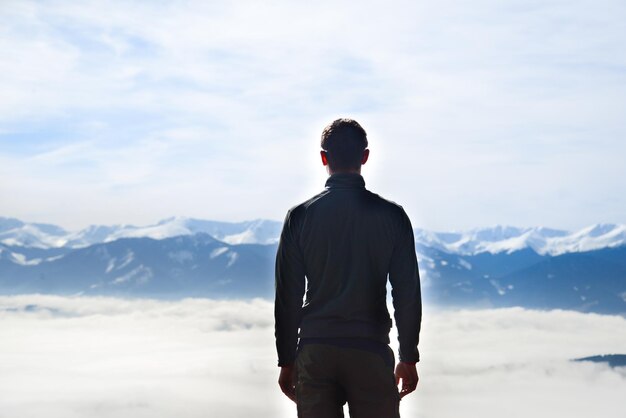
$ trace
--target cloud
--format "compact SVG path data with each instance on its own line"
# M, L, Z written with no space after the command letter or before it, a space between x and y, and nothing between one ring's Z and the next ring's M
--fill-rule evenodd
M295 408L278 390L273 336L272 303L263 300L223 301L191 298L178 301L32 295L0 296L0 333L4 336L0 351L0 386L4 395L0 400L0 409L9 416L89 417L168 417L181 414L190 417L295 416ZM608 418L620 416L623 393L626 388L626 371L599 364L569 362L573 358L597 354L624 352L626 345L626 318L562 311L535 311L518 308L491 310L435 311L426 306L420 346L422 360L419 364L420 382L418 391L402 401L402 414L407 417L458 417L459 410L468 416L499 417L505 414L515 417L565 416L569 418L586 417L592 412Z

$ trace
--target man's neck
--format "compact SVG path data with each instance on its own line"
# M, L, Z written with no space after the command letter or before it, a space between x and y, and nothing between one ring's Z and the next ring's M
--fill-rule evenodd
M361 174L361 170L360 168L355 170L331 170L329 167L327 171L330 177L331 176L334 174Z

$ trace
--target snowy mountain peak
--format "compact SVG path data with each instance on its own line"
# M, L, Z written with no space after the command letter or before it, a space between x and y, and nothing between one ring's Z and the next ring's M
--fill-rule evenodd
M25 224L23 222L18 220L19 219L12 218L0 217L0 233L14 229L19 228Z
M528 230L528 228L520 228L516 227L499 225L494 225L496 226L491 227L475 229L471 230L470 233L472 239L478 241L486 241L493 242L505 240L519 236Z
M598 223L582 229L578 233L581 235L585 235L591 237L599 237L604 235L608 235L614 233L619 233L620 227L623 228L623 226L618 225L614 224L610 224Z
M64 245L63 237L67 234L67 231L55 225L35 223L25 223L16 219L0 217L0 244L24 246L39 248L59 247Z
M158 221L156 225L179 224L186 224L190 219L191 218L180 216L172 216L174 217L169 217Z

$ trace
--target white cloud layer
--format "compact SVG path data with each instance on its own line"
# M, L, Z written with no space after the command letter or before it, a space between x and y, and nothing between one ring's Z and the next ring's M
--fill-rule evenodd
M280 392L276 384L277 372L273 343L272 304L266 301L219 301L195 299L168 302L151 300L24 295L0 297L0 412L7 417L81 418L85 417L150 418L180 416L193 417L295 417L294 407ZM595 416L606 418L621 417L626 379L626 371L599 364L569 362L571 358L626 351L626 318L559 311L546 312L512 309L465 311L430 311L427 306L421 342L422 362L418 364L421 380L416 393L402 400L403 417L457 418L460 413L472 417L562 417L573 418Z
M444 0L436 2L388 2L190 1L141 2L5 1L0 8L0 92L0 214L30 221L50 221L75 229L91 223L148 223L173 215L230 220L283 217L287 208L322 188L325 175L317 160L318 139L322 126L339 115L359 118L370 134L372 157L363 171L370 188L404 205L420 227L443 230L492 224L547 225L571 230L597 222L625 223L626 202L623 191L626 176L623 114L626 107L624 5L621 0L473 1Z

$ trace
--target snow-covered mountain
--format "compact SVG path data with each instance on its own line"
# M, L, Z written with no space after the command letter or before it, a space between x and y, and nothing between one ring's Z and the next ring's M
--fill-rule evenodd
M226 297L273 297L274 261L281 222L261 220L237 223L230 223L179 218L170 218L150 226L95 226L76 232L68 232L53 225L24 223L14 219L0 219L0 294L32 293L77 294L111 294L125 296L185 297L189 296ZM444 233L415 230L416 248L425 301L444 306L520 306L547 309L571 309L589 312L626 314L626 260L625 229L623 225L595 225L573 233L545 228L492 227L463 232Z
M60 227L46 224L26 223L16 219L0 217L0 243L12 246L16 246L40 248L81 248L100 243L111 242L121 238L145 238L162 239L185 235L193 235L199 233L206 233L219 240L231 244L269 244L277 242L281 227L281 222L261 219L241 222L224 222L178 217L165 219L153 225L142 226L124 225L105 226L101 225L93 225L76 232L67 231Z
M497 226L486 228L475 229L463 232L435 232L419 229L415 230L415 239L417 244L439 249L449 253L463 255L474 255L482 253L488 253L495 254L503 252L510 253L528 248L542 255L557 255L575 252L582 252L606 248L615 248L626 244L626 225L606 224L596 224L574 232L553 229L542 227L519 228L507 226Z
M38 262L23 262L15 259L18 249L0 244L0 293L18 294L23 293L82 294L104 295L166 297L202 296L217 297L269 297L273 289L273 278L271 274L274 265L275 245L246 244L232 245L217 240L205 233L192 234L155 240L150 238L123 238L78 249L64 249L64 254L39 257ZM60 251L60 249L48 249L41 252Z
M54 225L37 223L26 223L16 219L0 217L0 243L8 245L13 245L27 247L43 248L60 247L64 245L64 238L69 233L62 228Z
M71 232L55 225L32 223L25 223L16 219L0 217L0 243L12 246L43 248L82 248L93 244L111 242L121 238L144 238L163 239L176 236L206 233L219 240L229 244L270 244L278 242L282 222L261 219L241 222L225 222L179 217L165 219L153 225L142 226L124 225L105 226L94 225L79 231ZM608 224L597 224L572 232L542 227L533 227L521 228L509 226L495 226L460 232L435 232L422 229L415 229L416 245L439 249L452 254L473 255L484 253L498 254L502 252L509 253L528 248L541 255L556 255L574 252L582 252L606 248L615 248L626 244L626 225Z

